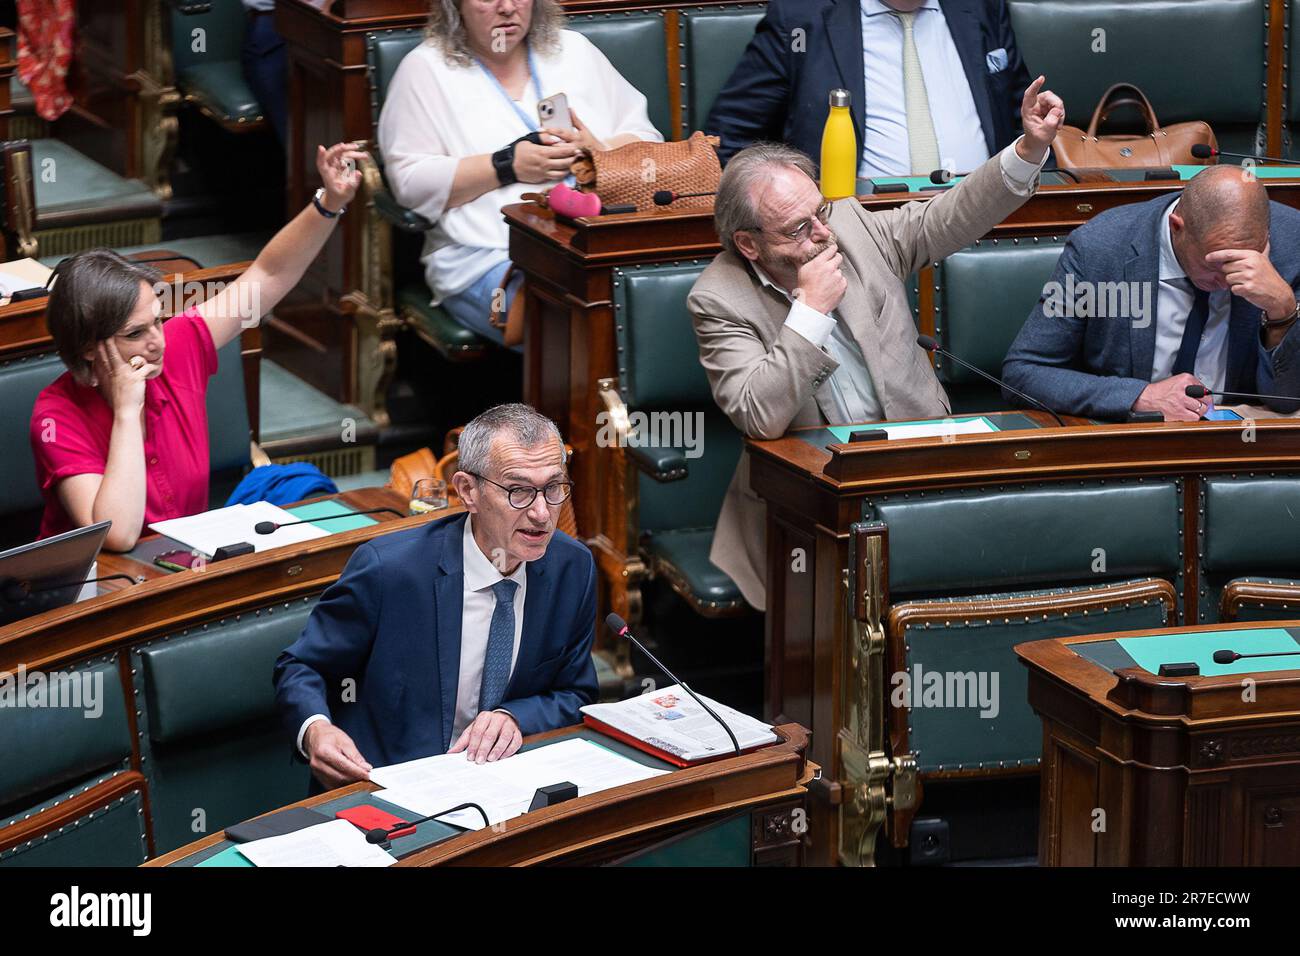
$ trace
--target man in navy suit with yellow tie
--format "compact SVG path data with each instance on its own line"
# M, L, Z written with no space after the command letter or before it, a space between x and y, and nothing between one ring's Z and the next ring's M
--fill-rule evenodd
M280 655L274 671L277 705L315 777L327 789L368 778L370 768L438 754L462 752L479 763L511 756L527 735L578 722L579 707L596 699L597 685L591 654L596 613L595 564L589 549L556 529L556 519L571 490L562 440L555 424L526 405L500 405L481 414L462 431L458 470L451 480L469 513L374 539L357 548L339 580L324 593L300 638Z

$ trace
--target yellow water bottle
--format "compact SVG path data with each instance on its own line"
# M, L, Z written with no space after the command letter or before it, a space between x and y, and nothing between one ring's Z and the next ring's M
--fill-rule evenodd
M850 110L850 93L843 89L832 89L829 95L829 112L824 129L821 150L821 191L825 199L832 200L850 197L856 195L857 165L857 142Z

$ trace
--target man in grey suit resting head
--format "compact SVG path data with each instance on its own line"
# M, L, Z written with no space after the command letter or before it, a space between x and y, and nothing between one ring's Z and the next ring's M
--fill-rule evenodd
M1027 89L1022 104L1023 136L937 198L869 214L853 197L828 204L821 196L811 160L795 149L759 143L735 154L724 171L715 203L715 222L724 250L698 278L687 301L715 401L741 431L753 439L774 439L793 427L945 416L949 401L917 339L903 280L922 267L976 241L1022 204L1037 188L1039 171L1064 117L1063 102L1038 77ZM749 486L748 456L743 452L716 526L709 560L733 578L748 603L765 608L765 507Z

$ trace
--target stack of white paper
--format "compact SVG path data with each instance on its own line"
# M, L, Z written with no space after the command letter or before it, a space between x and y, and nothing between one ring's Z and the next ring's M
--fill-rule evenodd
M394 864L396 859L377 845L368 843L363 832L346 820L337 819L290 833L236 845L238 852L257 867L386 867Z
M943 437L966 434L992 433L996 430L985 418L976 418L965 421L946 420L929 423L894 425L884 424L877 427L887 432L888 440L899 440L932 437ZM874 426L863 426L869 428Z
M688 762L734 753L734 748L725 730L678 685L673 686L615 703L588 705L581 708L581 712L627 735ZM700 696L731 730L743 750L776 742L778 738L770 726L701 695Z
M293 515L281 508L268 502L258 502L250 505L240 504L185 517L155 522L149 525L150 529L175 540L198 552L211 556L219 547L246 542L252 544L256 552L327 536L330 532L311 524L300 524L263 535L254 530L258 522L269 521L279 524L297 521Z
M538 788L566 782L577 785L579 796L664 774L670 771L650 768L585 739L575 738L544 746L491 763L475 764L462 753L439 755L371 770L370 780L387 788L374 795L425 817L468 801L481 805L493 825L526 812ZM476 810L465 810L438 819L468 829L481 829L485 823Z

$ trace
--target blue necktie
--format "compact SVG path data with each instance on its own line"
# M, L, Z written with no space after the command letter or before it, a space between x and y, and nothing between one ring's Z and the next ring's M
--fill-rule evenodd
M1194 303L1188 316L1180 346L1173 367L1172 374L1177 375L1181 373L1194 373L1195 362L1208 317L1209 293L1193 286Z
M504 698L510 675L513 653L515 622L513 599L518 584L511 580L502 580L491 586L496 602L490 624L479 696L479 712L497 709Z

